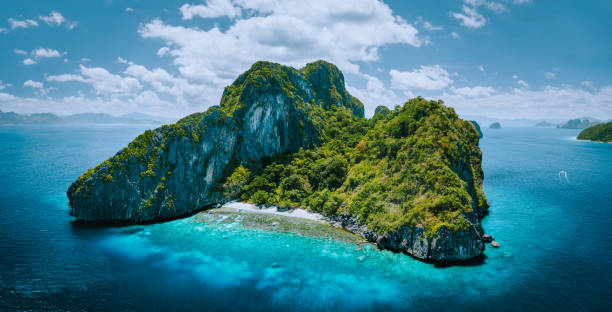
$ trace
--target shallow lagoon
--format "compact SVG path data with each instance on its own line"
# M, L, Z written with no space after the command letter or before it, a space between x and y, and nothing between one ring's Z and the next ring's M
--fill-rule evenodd
M94 228L73 226L64 190L81 172L110 156L143 130L143 126L24 126L20 127L0 127L0 249L0 309L99 310L237 310L394 310L418 309L427 311L446 310L604 310L612 299L612 228L608 225L612 215L612 145L574 140L578 130L538 128L518 128L486 129L481 144L484 157L485 191L492 206L482 225L502 246L498 249L487 248L484 261L465 266L437 267L400 254L379 250L346 233L329 233L303 220L278 219L275 227L269 221L282 216L235 216L231 213L198 214L189 218L154 225L111 228ZM558 177L559 170L567 171L568 179Z

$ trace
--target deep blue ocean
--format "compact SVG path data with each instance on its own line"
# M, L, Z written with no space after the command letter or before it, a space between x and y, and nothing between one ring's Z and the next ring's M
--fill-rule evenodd
M73 225L65 190L81 173L112 155L147 127L135 126L0 126L0 310L141 311L193 310L204 311L299 311L404 310L437 311L471 310L484 311L610 311L612 295L612 144L575 141L578 131L546 128L504 128L500 130L484 129L485 137L481 140L486 194L491 204L490 213L483 221L483 226L502 246L498 249L487 247L483 261L463 266L437 267L401 254L378 250L369 245L355 245L339 241L245 228L233 223L205 224L192 222L190 218L146 226L92 228ZM558 172L562 170L567 171L567 179Z

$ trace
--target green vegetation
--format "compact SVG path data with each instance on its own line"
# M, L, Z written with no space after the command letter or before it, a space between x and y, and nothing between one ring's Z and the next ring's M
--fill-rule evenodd
M479 135L479 138L482 138L483 136L483 134L479 125L476 121L472 120L470 122L472 123Z
M423 224L429 237L434 236L440 226L444 225L452 229L464 229L469 225L462 215L471 212L473 208L486 205L486 201L478 183L483 180L480 165L480 152L477 147L478 134L472 124L459 119L452 108L445 107L441 101L427 101L421 98L415 98L389 112L388 115L368 120L356 117L345 107L333 107L328 110L314 108L313 118L320 128L323 143L318 147L268 159L262 169L255 170L248 184L241 188L242 199L257 204L274 205L305 208L328 215L343 213L359 217L361 222L379 233L390 232L404 225ZM459 177L465 173L452 171L466 163L468 164L467 177ZM245 176L239 173L241 182Z
M577 139L584 140L596 141L605 142L612 142L612 122L607 122L609 123L599 124L595 125L581 131L577 137Z

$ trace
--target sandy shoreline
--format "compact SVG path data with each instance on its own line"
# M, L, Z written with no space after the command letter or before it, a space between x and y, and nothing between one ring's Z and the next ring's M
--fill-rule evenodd
M274 206L270 207L263 207L261 208L255 205L247 203L241 202L230 202L223 205L222 208L229 208L237 210L238 212L243 211L271 214L279 215L298 218L325 222L323 215L305 210L306 209L294 209L283 211L279 211L277 207Z

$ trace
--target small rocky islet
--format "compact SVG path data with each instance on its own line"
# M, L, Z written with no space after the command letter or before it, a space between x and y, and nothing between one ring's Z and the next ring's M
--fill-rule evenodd
M393 108L378 107L373 117L366 120L362 103L346 91L342 72L334 65L324 61L317 61L299 69L268 62L257 62L224 90L220 105L209 108L206 112L192 114L173 124L146 131L112 157L81 175L67 190L72 214L78 221L129 224L143 224L173 219L236 200L262 205L306 209L324 215L329 222L361 236L382 248L406 253L423 260L440 261L461 261L481 256L487 238L479 221L487 214L489 205L482 188L484 175L481 166L482 155L478 146L479 134L474 123L460 119L452 108L446 107L442 101L430 101L417 97Z

